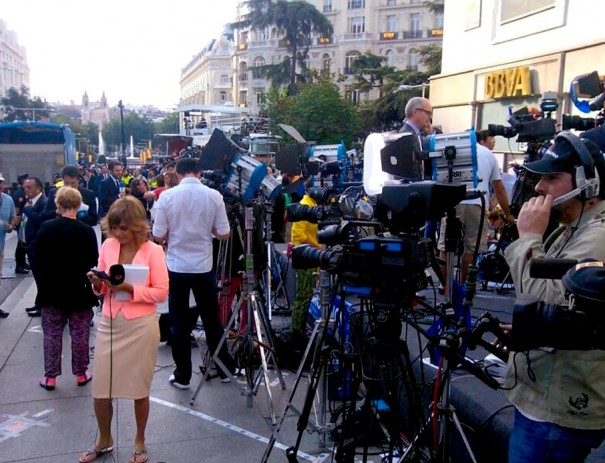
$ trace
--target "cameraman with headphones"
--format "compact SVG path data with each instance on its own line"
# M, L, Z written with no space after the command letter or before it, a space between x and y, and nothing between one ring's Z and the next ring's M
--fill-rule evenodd
M529 261L537 257L605 260L605 185L599 183L599 179L605 179L605 162L599 148L591 141L581 139L567 132L560 132L552 146L541 159L524 165L524 169L541 177L534 190L539 194L523 205L517 220L519 239L508 246L505 255L518 294L525 293L533 295L549 304L567 304L565 289L560 280L538 279L529 277ZM554 462L583 462L592 449L599 447L605 437L605 350L557 350L544 348L510 354L505 385L508 399L515 407L515 420L509 447L509 463ZM560 223L560 227L543 240L551 214Z

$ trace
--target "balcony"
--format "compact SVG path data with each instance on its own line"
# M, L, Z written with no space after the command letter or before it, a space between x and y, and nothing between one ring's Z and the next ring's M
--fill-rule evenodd
M329 45L333 43L333 38L331 37L321 37L316 39L316 45Z
M243 51L243 50L247 50L248 48L248 43L240 43L238 46L238 50Z
M371 39L371 34L369 33L351 33L347 34L342 35L342 41L355 41Z
M244 73L240 73L238 77L239 77L239 81L242 82L248 81L248 73L246 72Z
M399 37L400 33L391 31L386 31L388 32L380 32L379 35L378 40L384 41L393 40L397 40Z
M264 41L256 41L250 42L248 43L248 47L249 49L270 48L274 48L278 45L278 41L276 40L266 40Z
M359 9L365 8L365 0L349 0L348 3L348 10Z
M415 30L403 31L401 37L401 38L406 39L418 39L423 37L423 30L417 29L419 30Z

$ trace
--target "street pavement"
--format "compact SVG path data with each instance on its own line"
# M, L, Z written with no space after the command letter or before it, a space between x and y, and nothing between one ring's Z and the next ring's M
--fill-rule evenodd
M46 391L37 384L43 373L42 331L39 318L29 318L24 309L33 305L36 291L32 276L16 277L11 269L16 238L13 234L7 239L5 269L0 287L0 308L10 313L9 318L0 320L0 463L11 462L53 463L76 462L83 451L94 443L97 433L97 426L92 406L91 386L78 387L71 372L69 335L64 335L63 374L59 377L55 391ZM272 401L268 400L265 387L261 386L250 407L241 391L246 382L241 379L234 383L224 384L217 379L205 382L194 404L190 406L190 399L201 378L200 373L194 374L189 392L178 390L168 384L174 366L169 345L161 344L151 390L151 410L147 428L146 443L151 462L161 463L192 462L200 463L237 462L259 462L272 431L269 403L273 405L277 418L282 414L294 381L295 371L282 370L287 387L282 391L275 370L268 371ZM455 379L457 390L452 394L462 419L467 419L467 410L485 409L485 415L502 419L489 419L483 430L497 437L499 446L505 445L511 416L501 391L492 391L469 374ZM102 462L127 462L133 447L135 431L132 401L116 400L113 426L115 451L96 460ZM503 320L509 319L513 303L512 292L502 295L491 292L479 292L475 305L490 310ZM286 462L285 449L295 444L297 417L289 414L268 462ZM330 454L320 446L317 434L303 433L298 461L330 461ZM296 408L301 409L308 382L303 379L294 398ZM502 461L502 451L493 447L492 455L482 456L480 463ZM274 317L272 323L278 329L288 325L287 317ZM194 348L192 354L194 365L201 364L200 349ZM602 448L590 461L605 461L605 453ZM167 304L162 304L157 311L167 312ZM70 251L66 251L65 265L68 265ZM381 460L376 456L367 460L377 463ZM93 320L98 326L98 313ZM95 336L92 329L91 347Z

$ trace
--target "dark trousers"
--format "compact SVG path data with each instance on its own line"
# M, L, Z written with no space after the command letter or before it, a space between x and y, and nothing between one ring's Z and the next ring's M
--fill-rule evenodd
M217 293L214 273L183 273L169 272L169 305L170 327L172 354L176 365L174 372L175 380L182 384L189 384L192 376L192 368L190 335L196 323L198 316L201 317L209 349L214 353L224 332L219 319ZM235 362L228 352L226 341L221 348L218 357L231 372L235 372ZM189 306L190 293L192 291L196 304L193 308ZM224 376L219 368L219 375Z
M16 263L16 267L24 267L26 263L26 248L24 243L20 241L19 240L15 249L15 255L14 255Z

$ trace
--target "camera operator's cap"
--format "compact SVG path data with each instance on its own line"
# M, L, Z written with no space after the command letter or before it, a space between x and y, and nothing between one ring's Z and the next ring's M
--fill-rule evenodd
M590 303L597 303L601 304L605 303L605 263L593 259L582 259L576 266L572 268L563 276L562 281L565 288L573 294L578 302L584 301Z
M561 140L552 145L543 155L542 158L536 161L523 164L521 167L533 173L540 174L565 173L573 173L575 165L579 163L579 158L571 144L565 140Z

